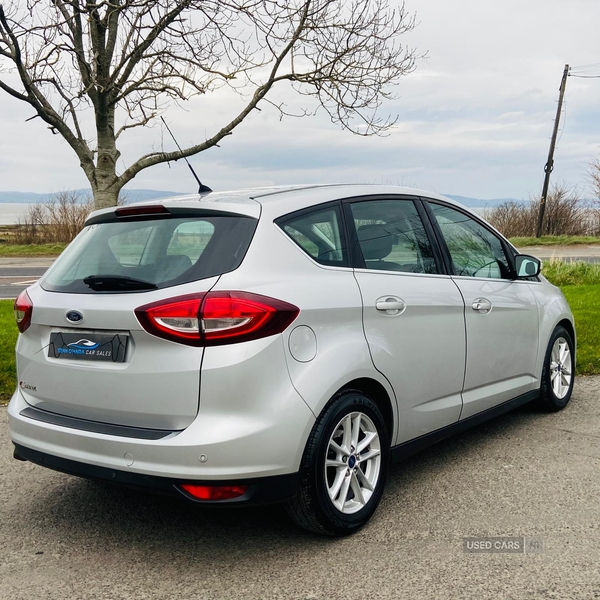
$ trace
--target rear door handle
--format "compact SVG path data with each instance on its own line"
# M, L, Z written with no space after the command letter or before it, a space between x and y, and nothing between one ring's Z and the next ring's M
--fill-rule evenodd
M477 312L484 314L489 313L492 309L492 302L485 298L478 298L473 301L472 305L472 309Z
M388 296L377 299L375 305L376 309L389 315L397 315L402 313L406 308L406 303L400 298L392 296Z

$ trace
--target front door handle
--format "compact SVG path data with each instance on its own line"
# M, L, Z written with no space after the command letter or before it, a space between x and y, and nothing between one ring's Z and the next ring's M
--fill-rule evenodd
M375 304L377 310L389 315L397 315L402 313L406 308L406 303L400 298L392 296L387 296L378 299Z
M472 309L477 312L484 314L489 313L492 309L492 302L485 298L476 298L472 304Z

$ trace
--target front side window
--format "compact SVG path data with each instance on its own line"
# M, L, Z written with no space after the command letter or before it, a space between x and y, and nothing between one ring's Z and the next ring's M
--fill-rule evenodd
M380 270L432 274L438 273L431 245L419 214L413 202L408 200L375 200L352 203L351 210L359 245L363 256L366 268Z
M510 267L500 239L477 221L462 212L446 206L430 203L431 208L448 248L452 261L454 275L463 276L501 279L510 279Z
M277 221L279 225L288 236L305 252L320 264L335 266L348 266L347 263L344 239L341 232L340 208L336 205L328 208L293 215Z

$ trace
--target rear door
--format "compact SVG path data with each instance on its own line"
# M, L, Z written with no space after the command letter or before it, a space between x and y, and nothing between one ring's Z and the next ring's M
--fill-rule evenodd
M236 214L218 215L211 211L171 214L166 211L161 215L120 219L111 217L87 227L46 274L28 293L33 303L32 325L18 341L17 359L21 393L29 404L54 413L119 425L176 430L183 429L193 421L198 412L200 375L203 348L161 338L144 330L134 312L143 305L191 294L200 297L217 282L220 274L235 269L243 258L256 226L256 219ZM190 323L171 321L168 326L186 328Z
M538 348L538 310L536 301L528 281L513 281L511 263L501 239L477 219L460 209L429 201L430 215L447 248L454 279L464 298L467 335L467 360L463 398L464 405L461 420L532 390L536 381L535 372Z
M464 306L461 294L451 278L444 273L440 260L424 226L416 204L411 198L385 198L347 202L345 213L354 241L355 276L362 292L364 330L375 367L389 380L396 393L399 409L399 434L395 443L401 443L457 422L462 408L461 396L465 366L465 343Z

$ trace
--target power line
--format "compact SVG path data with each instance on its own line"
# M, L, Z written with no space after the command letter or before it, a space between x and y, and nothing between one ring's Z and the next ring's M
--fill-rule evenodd
M572 69L577 70L583 70L596 68L600 67L600 61L599 63L595 63L571 67Z

